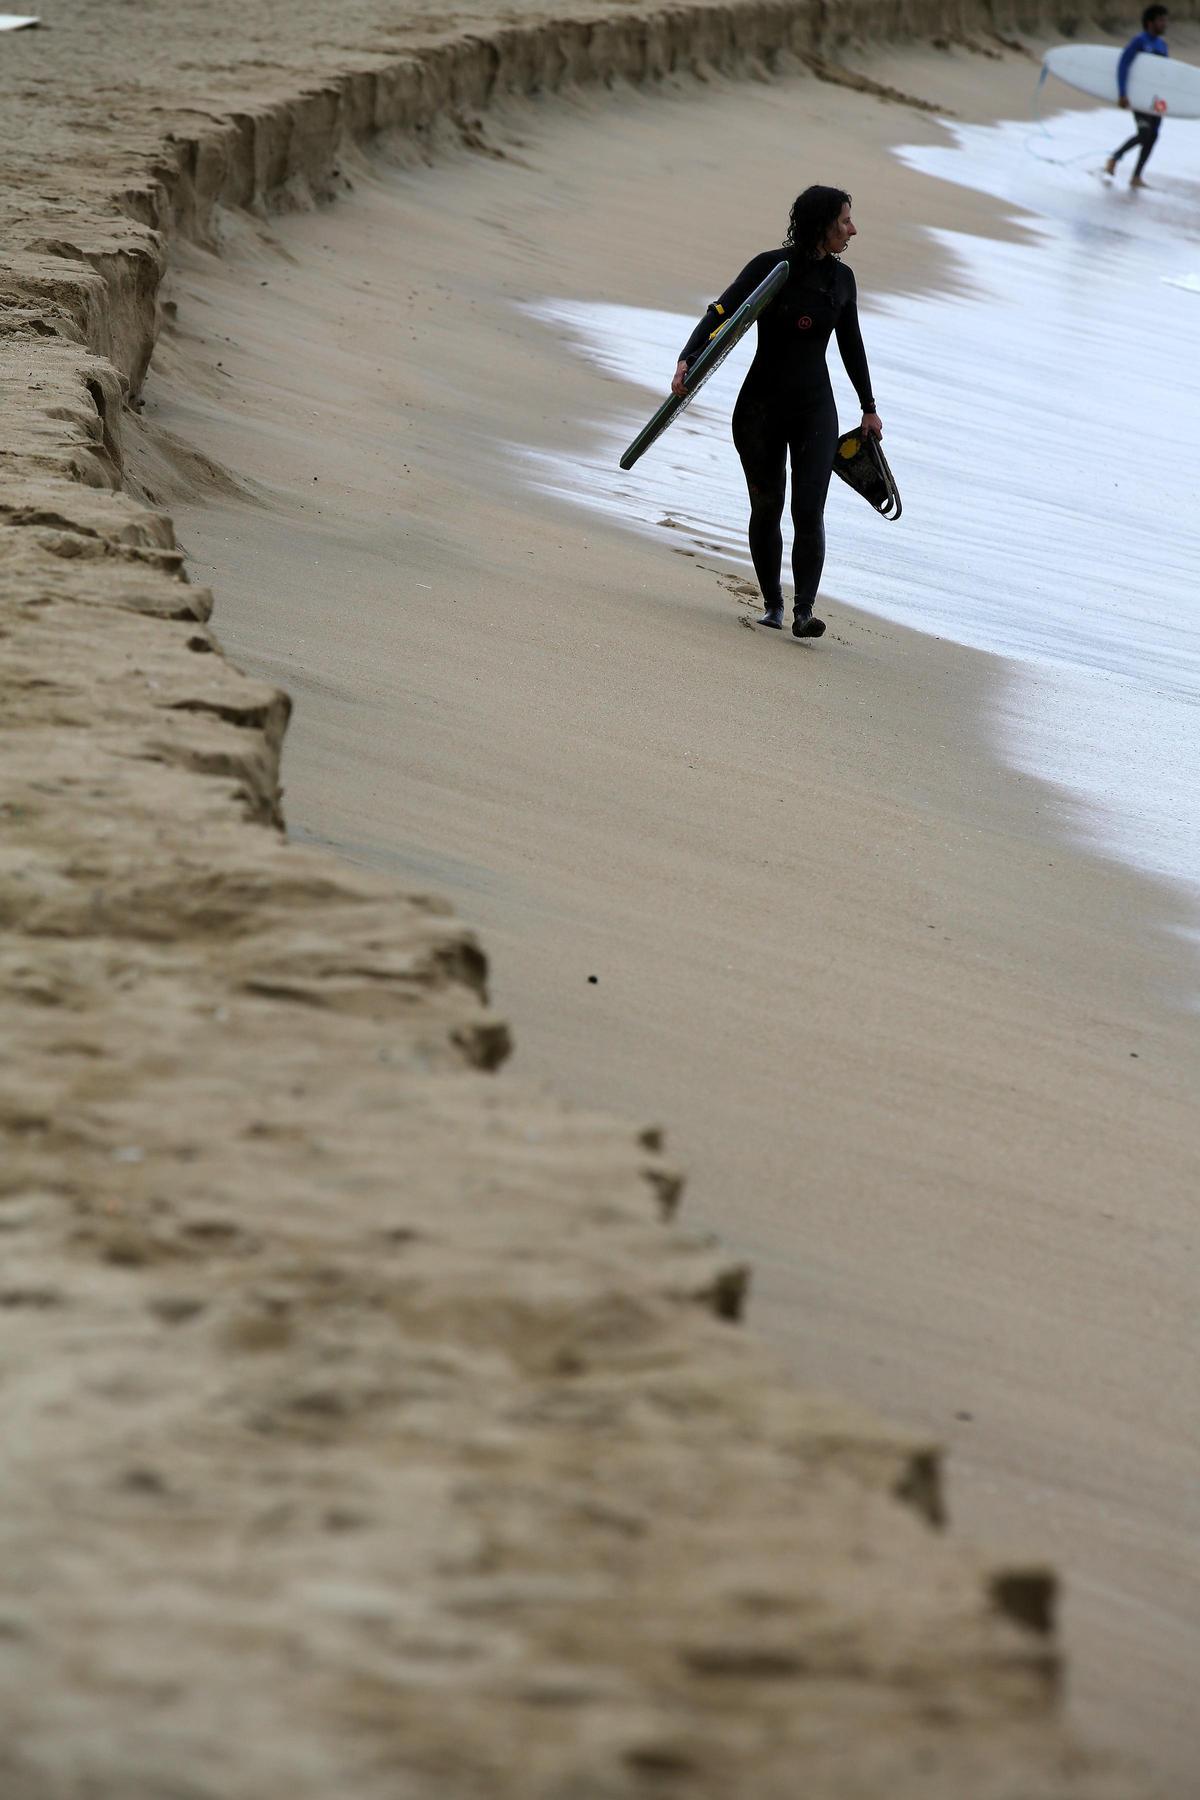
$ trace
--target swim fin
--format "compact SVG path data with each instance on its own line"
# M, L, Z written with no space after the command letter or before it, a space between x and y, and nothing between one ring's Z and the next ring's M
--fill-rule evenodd
M901 518L902 504L894 478L877 438L864 436L860 429L845 433L838 439L833 465L833 472L864 497L884 517L893 521Z

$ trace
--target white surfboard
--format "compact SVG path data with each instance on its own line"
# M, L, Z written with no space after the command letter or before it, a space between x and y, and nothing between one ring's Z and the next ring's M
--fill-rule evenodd
M40 19L36 16L25 16L0 14L0 31L27 29L39 25Z
M1126 87L1132 111L1186 118L1200 118L1200 68L1171 58L1141 52L1134 58ZM1118 103L1117 69L1122 51L1108 46L1071 44L1049 49L1043 60L1044 70L1073 88L1097 99Z

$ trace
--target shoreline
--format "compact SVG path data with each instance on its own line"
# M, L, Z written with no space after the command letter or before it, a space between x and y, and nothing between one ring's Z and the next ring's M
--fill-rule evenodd
M165 222L158 122L90 167L86 201L56 200L58 236L22 246L12 260L6 371L27 407L13 414L3 496L17 758L4 912L21 936L6 972L5 1025L25 1055L4 1089L12 1387L26 1430L9 1513L7 1731L0 1766L20 1800L49 1800L65 1778L124 1795L164 1793L185 1770L198 1795L302 1793L391 1793L401 1757L438 1793L450 1771L523 1800L572 1780L620 1780L631 1795L670 1767L681 1792L722 1795L747 1776L746 1729L754 1733L756 1793L791 1795L799 1756L817 1793L846 1767L795 1710L808 1679L838 1687L839 1718L898 1793L994 1793L1130 1796L1136 1780L1069 1747L1054 1709L1057 1657L1046 1641L1053 1584L1039 1568L985 1571L926 1530L940 1509L933 1447L778 1385L755 1347L728 1331L745 1279L731 1258L650 1220L679 1193L659 1137L533 1100L487 1075L508 1050L504 1027L481 1007L485 959L442 909L276 841L278 755L288 704L214 657L205 591L184 583L169 520L109 491L120 466L121 378L137 380L152 326ZM244 76L263 111L178 148L177 225L233 175L245 200L316 182L347 119L336 87L272 114L289 77ZM811 1618L839 1619L860 1582L864 1543L872 1572L870 1619L853 1626L853 1679ZM549 1703L566 1729L524 1731L525 1763L511 1766L511 1713L544 1722ZM593 1465L600 1417L620 1448L617 1486ZM86 212L121 166L124 218ZM415 1620L384 1604L434 1572ZM774 1603L747 1641L744 1607L766 1580ZM825 1568L778 1580L816 1542ZM41 52L69 85L71 45ZM429 1733L429 1681L437 1684L445 1729ZM497 1513L493 1493L525 1495L523 1515Z

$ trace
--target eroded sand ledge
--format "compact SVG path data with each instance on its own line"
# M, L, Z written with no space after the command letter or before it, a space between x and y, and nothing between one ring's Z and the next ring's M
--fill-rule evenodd
M991 1572L941 1538L938 1454L842 1407L796 1393L735 1330L744 1271L666 1223L680 1186L653 1132L568 1112L493 1078L507 1035L485 1006L483 954L435 900L407 897L281 840L277 771L288 701L226 665L206 629L211 596L186 581L169 522L121 494L121 419L153 351L157 291L175 233L206 239L216 206L266 207L330 193L344 144L383 130L463 132L492 96L795 54L834 60L817 7L750 4L543 18L391 22L382 4L340 7L337 41L288 69L256 6L211 7L184 47L148 46L148 87L123 86L126 10L114 3L10 53L13 139L25 147L8 181L3 299L4 839L2 1289L9 1413L0 1767L5 1795L543 1795L694 1794L1132 1795L1135 1785L1070 1748L1059 1728L1050 1580L1041 1570ZM991 29L993 15L937 5L842 15L892 32ZM293 11L321 34L325 7Z

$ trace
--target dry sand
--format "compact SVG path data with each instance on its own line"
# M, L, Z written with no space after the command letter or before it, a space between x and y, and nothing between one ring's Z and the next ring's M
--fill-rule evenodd
M671 553L529 492L507 444L566 445L611 403L605 381L516 309L546 295L687 308L755 249L777 240L790 193L811 175L853 188L861 235L852 252L862 290L948 285L921 227L1020 229L985 199L905 173L886 147L938 135L923 113L799 79L590 100L488 119L469 152L427 168L355 168L355 190L330 211L230 234L219 257L189 251L176 276L177 321L152 370L147 421L213 457L247 492L200 495L153 450L134 468L171 508L192 558L221 593L220 632L236 657L298 697L285 773L291 828L366 864L445 890L496 950L498 994L516 1027L517 1067L563 1095L662 1117L690 1171L691 1209L756 1267L755 1327L806 1380L847 1391L954 1443L954 1514L976 1538L1051 1555L1066 1575L1074 1709L1092 1736L1141 1753L1185 1794L1200 1751L1190 1697L1200 1673L1193 1373L1197 1365L1195 1029L1172 999L1194 976L1169 927L1185 918L1181 900L1074 848L1062 797L996 766L978 728L1005 690L1004 664L910 635L852 610L854 572L830 554L830 636L817 651L746 632L750 590L688 544ZM959 53L899 53L866 65L879 80L970 118L1027 111L1035 64Z
M647 298L646 270L672 262L676 305L708 278L651 183L670 175L663 134L696 129L694 86L650 109L586 89L550 118L474 114L493 92L711 60L743 68L781 33L816 55L833 49L818 17L755 4L539 26L534 8L435 16L370 0L187 7L49 3L52 32L6 44L0 547L6 773L0 979L5 1480L0 1628L0 1780L6 1800L445 1797L919 1795L922 1800L1131 1800L1141 1782L1076 1750L1062 1730L1050 1582L1037 1564L985 1565L944 1538L933 1444L787 1386L755 1340L728 1328L742 1301L741 1245L766 1247L764 1326L808 1374L884 1395L946 1436L945 1382L979 1406L993 1465L1057 1494L1021 1547L1067 1525L1099 1556L1093 1441L1111 1446L1103 1497L1139 1581L1149 1536L1174 1555L1171 1460L1183 1463L1186 1422L1169 1394L1151 1440L1143 1390L1108 1359L1090 1391L1073 1379L1095 1307L1124 1346L1131 1284L1152 1295L1156 1334L1131 1367L1148 1380L1186 1273L1164 1144L1184 1155L1186 1063L1153 996L1178 968L1142 931L1155 897L1051 843L1030 793L997 776L970 734L997 670L839 610L834 657L766 661L713 572L529 500L498 465L493 440L518 409L544 437L603 406L603 386L506 308L567 270L578 294ZM284 699L214 656L207 590L185 582L167 511L178 509L202 560L225 558L222 625L261 666L286 664L307 718L289 776L315 834L463 898L498 950L527 1073L551 1076L555 1096L494 1074L508 1033L483 1003L485 958L443 907L275 835ZM1180 1687L1194 1649L1147 1580L1154 1621L1118 1641L1130 1675L1104 1688L1122 1745L1144 1736L1155 1686L1169 1715L1159 1791L1180 1794ZM676 1111L703 1221L722 1224L729 1250L657 1222L679 1195L657 1135L563 1104L570 1091ZM369 172L348 142L384 124L476 155ZM887 133L844 94L808 84L804 109L853 134L868 187ZM135 420L168 250L175 259L176 326L159 343L151 417ZM926 280L899 235L878 232L875 281ZM363 218L394 238L385 296L365 287ZM345 188L354 202L265 231L261 211ZM795 1050L817 1052L821 1099L796 1106ZM1124 1036L1136 1029L1146 1065L1130 1112ZM1103 1204L1126 1261L1123 1287L1090 1208ZM1037 1280L1060 1266L1070 1305L1047 1311ZM544 209L515 231L507 215L518 182ZM1060 1384L1030 1392L1027 1342ZM1035 940L1016 921L1030 899L1048 922ZM1136 1217L1104 1159L1136 1180Z

